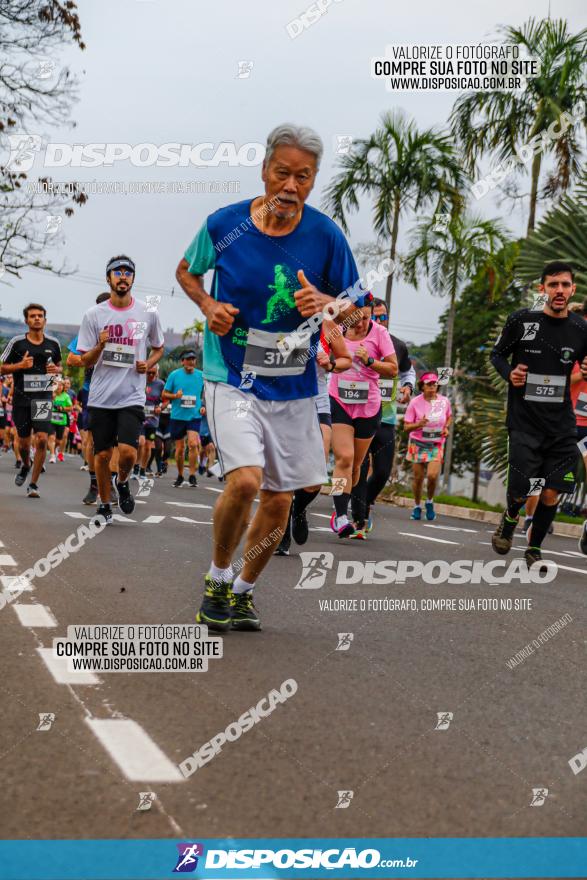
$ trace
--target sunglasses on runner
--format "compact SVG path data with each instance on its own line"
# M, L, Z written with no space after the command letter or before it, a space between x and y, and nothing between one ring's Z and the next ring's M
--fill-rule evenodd
M385 313L380 315L375 315L373 318L374 321L379 322L384 322L388 320L388 314Z
M430 381L424 382L424 385L429 386L437 385L438 383L436 380L434 381Z
M115 277L132 277L134 274L134 272L130 270L114 270L113 273Z

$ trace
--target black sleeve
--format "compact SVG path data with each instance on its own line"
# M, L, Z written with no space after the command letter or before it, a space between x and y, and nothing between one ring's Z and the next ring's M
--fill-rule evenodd
M509 376L512 369L512 366L508 358L515 349L520 339L520 326L516 316L510 316L507 321L500 335L496 341L492 350L490 358L492 364L505 381L509 381Z
M392 335L392 342L393 342L398 362L398 373L404 373L409 371L412 366L407 347L404 341Z

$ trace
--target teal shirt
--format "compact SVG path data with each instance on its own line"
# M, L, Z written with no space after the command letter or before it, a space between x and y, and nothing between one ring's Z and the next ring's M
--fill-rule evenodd
M201 370L195 369L193 373L188 374L183 367L172 372L167 379L164 390L174 394L181 390L184 398L189 397L195 398L194 405L186 407L182 397L171 401L171 419L187 421L201 418L200 414L201 400L203 388L203 374Z

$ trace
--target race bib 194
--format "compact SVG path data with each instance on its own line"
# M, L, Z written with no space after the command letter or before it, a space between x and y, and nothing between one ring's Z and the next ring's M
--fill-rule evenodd
M338 392L340 400L349 403L364 405L368 402L369 383L366 381L353 381L340 379L338 383Z

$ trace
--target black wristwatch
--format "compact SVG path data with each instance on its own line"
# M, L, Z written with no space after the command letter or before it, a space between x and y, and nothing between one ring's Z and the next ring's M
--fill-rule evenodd
M375 360L373 357L369 356L367 360L365 365L370 368L375 361Z

